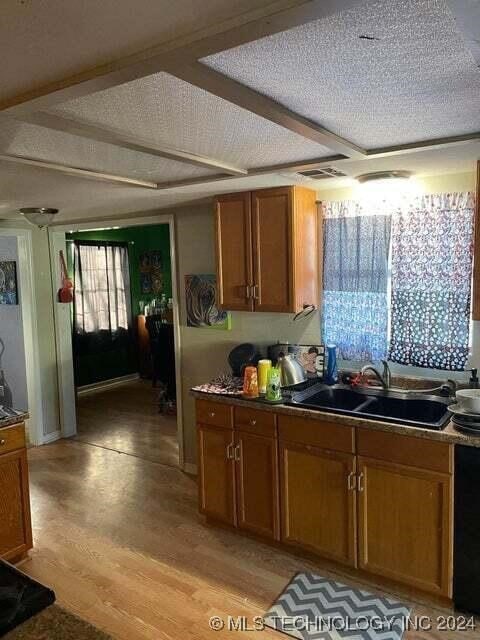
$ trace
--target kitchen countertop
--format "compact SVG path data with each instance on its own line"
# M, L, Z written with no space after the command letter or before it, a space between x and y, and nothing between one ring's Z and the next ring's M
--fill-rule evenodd
M24 422L29 416L28 412L22 412L18 414L18 415L6 418L0 418L0 429Z
M273 404L261 399L245 399L239 396L225 395L191 390L192 395L200 399L210 399L216 402L239 406L245 406L256 409L331 422L352 426L413 436L421 438L480 448L480 436L471 435L457 431L451 421L447 424L446 428L440 431L381 421L322 411L290 406L283 404Z

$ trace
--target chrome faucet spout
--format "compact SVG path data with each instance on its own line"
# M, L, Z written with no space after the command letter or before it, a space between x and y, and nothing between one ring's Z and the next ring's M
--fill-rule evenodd
M384 389L389 389L391 385L391 372L387 361L382 359L383 369L383 374L380 373L377 368L372 365L368 365L364 366L361 370L361 374L362 376L369 371L373 373Z

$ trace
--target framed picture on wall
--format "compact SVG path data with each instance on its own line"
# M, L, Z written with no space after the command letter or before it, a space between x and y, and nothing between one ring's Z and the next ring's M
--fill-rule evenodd
M216 275L185 275L185 287L187 318L187 326L192 327L231 330L231 315L228 311L219 310L216 305L217 300L216 281Z
M17 277L16 266L16 261L0 261L0 304L9 305L18 305Z

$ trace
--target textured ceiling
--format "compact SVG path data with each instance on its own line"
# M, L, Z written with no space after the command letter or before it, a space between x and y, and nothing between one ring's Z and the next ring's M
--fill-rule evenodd
M181 36L206 28L244 12L271 4L271 0L57 0L0 0L0 57L2 64L0 91L0 99L30 90L61 78L171 40L178 40Z
M208 176L218 172L145 154L132 151L107 144L29 124L7 121L0 129L0 153L26 156L40 160L113 174L160 182Z
M480 72L444 0L382 0L365 2L358 7L324 19L205 58L202 62L222 73L270 97L298 113L367 148L378 147L459 134L480 130Z
M113 123L118 130L179 149L229 162L239 166L248 168L331 155L330 150L185 82L165 73L160 73L62 104L49 112L66 116L91 124L108 127Z

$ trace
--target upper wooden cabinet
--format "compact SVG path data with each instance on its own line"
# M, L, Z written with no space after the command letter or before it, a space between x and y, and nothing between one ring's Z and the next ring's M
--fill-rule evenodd
M229 310L241 310L296 313L306 305L318 305L319 273L319 259L317 209L315 192L301 187L284 187L219 196L216 200L217 281L220 307Z

